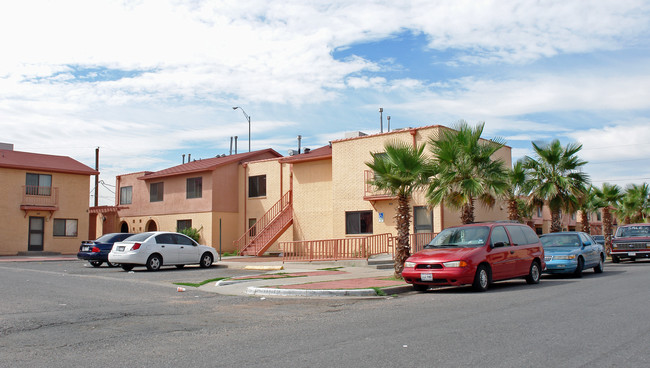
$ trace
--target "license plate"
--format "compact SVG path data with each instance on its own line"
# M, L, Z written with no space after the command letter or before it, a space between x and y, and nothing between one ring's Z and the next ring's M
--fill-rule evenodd
M119 246L118 245L117 250L121 252L124 251L125 247L126 246Z
M81 250L85 252L89 251L90 249L90 247L88 246L82 246L82 249Z
M429 273L421 273L420 277L422 281L433 281L433 274Z
M629 252L628 255L631 256L636 256L636 252Z

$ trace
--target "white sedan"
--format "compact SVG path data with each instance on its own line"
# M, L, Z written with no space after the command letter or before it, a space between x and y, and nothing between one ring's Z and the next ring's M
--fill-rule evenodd
M109 262L119 263L125 271L131 271L135 266L144 265L150 271L158 271L162 265L174 265L180 269L187 264L198 264L203 268L210 267L218 255L214 248L198 244L194 240L183 234L171 232L146 232L134 235L120 242L114 244L108 256Z

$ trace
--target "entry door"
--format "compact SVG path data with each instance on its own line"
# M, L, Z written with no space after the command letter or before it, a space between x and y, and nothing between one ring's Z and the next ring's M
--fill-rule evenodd
M29 217L29 228L28 247L28 251L43 251L44 237L44 217Z

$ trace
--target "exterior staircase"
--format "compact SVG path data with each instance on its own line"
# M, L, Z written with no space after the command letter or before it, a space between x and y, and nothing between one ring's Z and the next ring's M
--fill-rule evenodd
M273 207L252 226L235 242L235 247L240 255L251 255L260 256L293 224L292 194L290 190L282 196L282 197Z

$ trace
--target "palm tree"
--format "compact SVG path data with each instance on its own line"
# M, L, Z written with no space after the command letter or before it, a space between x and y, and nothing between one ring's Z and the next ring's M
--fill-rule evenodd
M601 189L595 188L595 195L600 200L603 207L603 230L605 241L606 250L608 254L611 252L612 222L612 216L610 208L618 203L622 197L621 188L617 185L612 185L604 182Z
M465 121L460 121L453 130L444 130L437 141L433 136L429 141L431 151L433 155L433 176L426 194L428 202L433 206L439 205L444 200L453 208L462 210L461 219L463 224L474 222L474 206L476 200L488 207L493 207L496 201L496 197L502 195L508 187L504 162L500 159L493 159L493 155L506 144L501 138L495 138L488 141L480 139L485 123L480 123L474 128L470 127Z
M563 209L568 213L574 211L577 207L577 200L586 190L586 188L590 177L580 169L588 162L580 160L576 154L581 150L582 144L569 144L564 148L557 139L550 143L542 146L532 143L535 153L535 157L526 156L524 166L530 175L529 188L531 192L531 201L542 201L549 206L551 213L551 232L561 232L560 214Z
M650 188L647 183L641 184L643 185L632 184L627 187L625 193L619 201L617 207L614 212L621 221L625 223L636 223L645 222L650 214Z
M385 153L372 153L373 161L365 164L374 171L374 178L368 182L381 190L385 190L397 197L398 204L396 214L397 242L394 263L395 277L401 278L405 260L410 256L409 236L410 222L410 200L413 192L424 187L431 173L428 161L423 155L424 145L414 147L403 143L396 142L385 144Z
M578 208L581 212L581 217L580 221L582 226L582 231L591 234L590 221L591 215L598 211L598 209L602 207L600 200L597 197L593 186L589 186L589 187L586 191L581 197L577 199L578 204Z
M525 190L527 183L527 174L524 168L522 159L515 163L512 169L508 170L507 175L508 186L505 193L505 198L508 204L508 216L509 220L522 222L521 221L523 214L521 210L522 206L526 206L520 198L528 193Z

